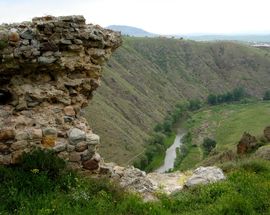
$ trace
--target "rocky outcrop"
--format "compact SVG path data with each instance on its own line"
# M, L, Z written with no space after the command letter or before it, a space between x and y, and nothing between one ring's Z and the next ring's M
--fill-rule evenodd
M267 145L263 146L259 148L258 149L255 153L254 156L257 158L268 160L270 160L270 145Z
M176 171L178 172L168 173L155 173L157 172L149 173L147 176L147 177L152 183L155 190L158 191L168 194L168 195L174 193L183 189L183 187L184 183L188 176L190 176L191 175L184 173L180 172Z
M249 134L250 133L245 132L242 137L237 146L237 154L244 154L252 152L257 147L258 143L256 137Z
M218 181L223 180L226 178L221 169L217 167L213 166L214 167L200 167L193 171L193 173L191 177L189 178L188 179L185 184L186 187L191 187L200 184L204 184L213 183Z
M93 133L84 117L82 108L86 106L91 98L93 92L100 84L102 66L114 50L121 45L121 38L119 33L104 29L99 26L85 24L85 19L81 16L69 16L57 17L47 16L39 18L35 18L30 22L0 26L0 148L0 164L9 164L18 162L21 154L38 147L53 149L74 168L83 167L90 170L96 170L99 166L100 157L96 151L100 137Z
M267 126L264 130L264 136L269 142L270 140L270 126Z
M117 180L119 181L120 186L121 186L130 190L133 191L141 193L153 193L155 189L153 185L150 180L146 177L146 173L132 166L126 167L114 166L112 170L112 177Z
M226 178L221 169L216 167L200 167L192 172L190 171L184 172L160 173L155 172L147 174L140 170L133 167L121 167L114 164L106 164L107 173L123 187L135 192L139 193L143 196L145 200L151 200L155 199L155 193L160 192L170 195L181 190L185 187L189 187L200 184L204 184L213 183L222 180Z

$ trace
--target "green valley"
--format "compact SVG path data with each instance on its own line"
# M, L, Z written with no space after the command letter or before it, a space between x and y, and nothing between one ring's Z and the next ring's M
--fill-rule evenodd
M113 161L122 164L127 164L131 158L142 153L146 140L156 124L162 121L169 111L173 110L176 103L194 98L204 99L211 93L223 93L239 86L244 87L250 95L261 98L268 89L270 80L269 70L270 60L270 54L268 50L230 42L198 42L174 39L160 38L141 38L125 37L123 45L114 54L105 69L101 85L86 109L86 116L91 126L101 137L101 143L100 151L106 161Z
M258 140L262 139L264 128L269 125L270 119L270 102L255 102L253 103L219 105L211 107L206 107L199 111L191 115L184 125L190 133L192 141L192 145L189 149L190 151L178 166L177 169L186 170L192 168L197 165L211 165L218 164L225 161L222 159L222 155L227 153L227 156L236 157L236 147L244 132L247 132L257 137ZM205 138L209 138L214 139L217 143L216 147L213 150L208 156L204 157L203 153L202 144Z
M236 2L190 1L76 1L36 1L4 1L0 2L1 20L6 23L0 24L0 215L258 215L270 215L270 47L267 6L256 2ZM19 20L33 15L32 21ZM80 15L66 15L70 12ZM34 17L40 14L47 14L41 17ZM187 34L193 37L178 36Z

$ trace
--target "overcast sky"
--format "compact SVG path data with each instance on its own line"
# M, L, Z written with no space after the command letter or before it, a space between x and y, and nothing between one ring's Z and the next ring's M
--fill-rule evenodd
M77 15L83 14L89 23L99 24L104 27L112 24L121 25L127 25L142 28L150 32L162 34L211 33L219 34L240 33L270 33L270 0L0 0L0 23L7 22L15 22L31 20L31 18L36 16L51 15L57 16L74 14Z

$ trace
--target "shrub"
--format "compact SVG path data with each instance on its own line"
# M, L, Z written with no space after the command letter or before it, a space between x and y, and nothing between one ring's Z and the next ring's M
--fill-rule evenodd
M236 101L240 101L242 99L247 96L247 94L244 88L242 87L237 87L239 88L235 88L232 92L233 100Z
M61 171L65 169L66 165L65 161L55 155L55 152L48 150L44 150L39 149L32 151L33 152L23 154L20 165L23 170L27 171L31 171L35 169L36 169L40 172L43 172L52 178L55 178L59 176Z
M164 141L166 136L163 134L158 132L154 132L149 139L149 144L155 144L164 145Z
M154 127L154 131L157 132L162 132L163 130L163 125L159 123Z
M200 109L202 105L200 100L196 99L192 99L194 100L190 100L189 103L188 109L191 111L194 111Z
M166 134L170 134L172 131L172 127L173 123L172 119L166 119L164 123L163 124L163 132Z
M207 99L207 103L210 105L216 105L217 103L217 96L213 94L210 94Z
M254 172L260 174L269 173L270 171L270 169L269 162L265 160L261 160L257 159L253 160L253 159L251 160L247 160L241 161L239 165L239 169L243 169L250 172Z
M215 105L225 103L229 103L237 101L240 101L245 98L248 98L248 95L243 87L238 87L231 91L227 92L223 94L219 94L215 95L210 93L207 99L207 103L210 105Z
M205 153L206 155L210 153L215 147L216 145L216 141L210 138L205 138L202 145Z
M7 48L8 43L6 41L0 40L0 50L5 48L6 46Z
M268 90L264 93L263 100L270 100L270 90Z

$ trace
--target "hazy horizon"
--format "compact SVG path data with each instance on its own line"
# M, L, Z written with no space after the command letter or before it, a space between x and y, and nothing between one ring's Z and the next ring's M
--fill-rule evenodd
M244 36L251 35L249 36L256 35L270 35L270 31L263 32L257 31L259 32L249 32L231 33L222 33L220 34L216 33L198 32L182 34L183 33L170 34L173 35L183 35L200 36L206 36L210 35L221 36L229 36L233 35L235 36L239 36L246 35ZM106 26L103 27L117 26L130 27L135 28L146 31L146 32L150 33L157 34L156 32L151 32L146 29L144 29L141 27L137 26L133 26L117 24L114 24Z
M217 35L270 34L270 27L268 23L270 19L270 14L268 11L270 4L269 0L218 0L206 0L202 1L198 0L150 0L146 1L140 0L116 0L112 1L106 0L75 0L60 0L56 1L50 0L0 0L0 23L6 23L27 21L36 16L52 15L56 16L67 15L84 15L88 23L98 24L104 27L111 25L125 25L140 28L151 33L173 35Z

